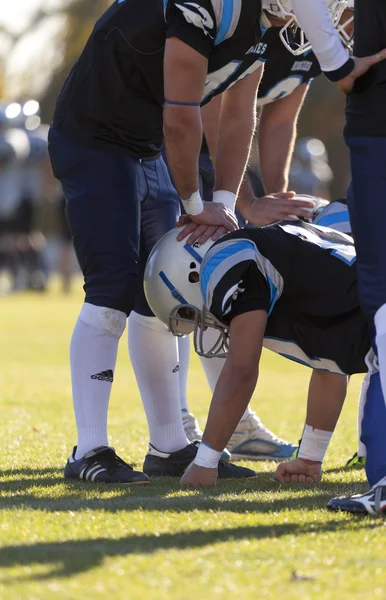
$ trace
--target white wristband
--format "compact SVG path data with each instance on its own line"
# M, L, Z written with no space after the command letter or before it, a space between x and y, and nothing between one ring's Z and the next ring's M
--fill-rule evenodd
M323 460L333 433L331 432L313 428L312 426L306 425L305 426L303 434L298 454L298 458L320 462L323 462Z
M194 464L201 467L208 468L218 468L218 463L222 455L222 451L217 451L210 447L205 444L206 443L201 442L196 456L194 460Z
M236 194L226 190L218 190L213 193L213 202L222 203L225 207L229 209L233 212L235 212L236 198L237 198Z
M204 209L204 205L199 190L195 191L189 198L185 199L180 198L185 210L188 215L197 215L201 213Z

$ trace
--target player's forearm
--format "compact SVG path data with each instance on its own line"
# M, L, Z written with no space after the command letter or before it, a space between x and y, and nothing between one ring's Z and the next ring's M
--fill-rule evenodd
M221 451L226 447L244 412L251 398L257 382L258 372L258 368L242 370L234 367L231 356L228 357L216 386L211 405L207 422L203 437L203 442L215 450Z
M237 194L243 178L249 157L252 137L254 132L255 122L252 118L246 121L240 120L227 120L222 117L221 122L215 166L215 190L227 190Z
M259 131L259 142L260 172L266 193L286 192L288 188L289 171L296 135L296 126L294 122L288 122L276 124L274 120L268 118L261 120Z
M354 67L353 61L349 57L341 42L337 33L333 26L327 7L326 0L292 0L292 7L298 23L305 33L312 46L313 50L317 57L322 69L327 77L332 81L337 81L350 73Z
M172 174L174 184L179 194L180 198L184 199L188 198L199 189L199 183L198 160L202 142L202 134L203 134L200 111L200 107L187 107L170 105L166 105L164 111L164 137L169 168Z
M221 109L222 96L221 94L217 96L201 109L202 122L205 138L208 146L211 159L214 161L217 153L218 138Z
M341 412L347 392L348 378L347 376L316 370L314 370L312 374L309 387L307 409L306 424L316 429L333 432Z

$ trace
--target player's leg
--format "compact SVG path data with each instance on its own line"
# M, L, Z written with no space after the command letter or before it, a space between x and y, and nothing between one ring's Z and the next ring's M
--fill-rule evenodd
M56 131L51 131L50 142L50 153L55 174L61 182L67 200L66 213L76 252L84 277L85 302L78 317L71 340L70 354L73 400L78 433L78 442L66 466L65 474L66 478L96 481L138 483L149 482L143 473L136 472L123 462L108 445L107 430L107 415L111 388L114 375L119 340L125 328L127 315L133 306L138 275L139 213L136 183L137 161L98 150L92 150L75 144Z
M361 441L366 449L366 472L368 480L372 488L364 494L337 498L333 498L327 505L332 510L341 510L353 513L366 514L383 513L386 509L386 408L382 392L379 372L376 366L376 360L373 354L364 386L362 390L366 400L362 403L363 409L363 418L361 424Z
M135 310L129 317L129 350L148 421L150 440L149 450L144 463L144 472L150 475L159 475L181 476L196 455L198 447L197 443L189 444L182 423L180 405L179 374L177 367L179 363L177 341L166 328L152 313L145 298L142 285L139 284ZM148 190L148 196L142 204L142 233L141 262L143 270L149 252L162 235L174 227L179 213L179 202L162 157L156 161L149 161L143 164ZM219 476L224 478L249 477L255 475L252 470L221 463Z

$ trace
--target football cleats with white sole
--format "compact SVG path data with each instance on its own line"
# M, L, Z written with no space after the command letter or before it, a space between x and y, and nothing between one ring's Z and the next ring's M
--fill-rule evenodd
M361 495L357 495L333 498L328 502L327 506L328 510L349 512L353 514L372 515L383 515L386 511L386 478L383 478L372 488L367 492Z
M106 446L101 446L93 449L86 453L83 458L75 460L76 446L73 451L67 462L64 471L64 477L68 480L80 480L85 482L118 484L122 483L127 484L149 484L150 482L147 476L143 472L136 471L118 456L113 448Z
M254 412L245 420L241 421L232 436L227 448L231 455L231 460L262 460L283 461L291 458L293 454L297 449L297 446L279 438L272 432L262 424L260 420Z

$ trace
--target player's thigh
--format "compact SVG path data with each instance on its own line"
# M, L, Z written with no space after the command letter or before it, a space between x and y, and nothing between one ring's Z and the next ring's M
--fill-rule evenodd
M371 320L378 308L386 302L386 238L385 234L386 220L386 138L359 138L348 138L348 143L350 150L352 173L352 183L348 196L348 203L354 238L356 242L359 291L362 305L367 317Z
M137 178L139 161L123 155L114 154L106 151L85 148L62 138L56 138L50 150L56 177L60 179L66 199L66 215L78 260L84 276L85 282L86 301L102 306L106 306L129 313L133 307L139 269L140 195Z
M140 262L140 274L137 291L135 309L141 314L149 316L153 314L148 305L144 294L143 285L143 276L147 259L154 245L169 231L174 228L180 214L180 207L178 195L172 183L164 159L160 158L150 163L143 163L143 168L145 176L147 182L148 192L146 199L142 202L141 219L141 239Z

